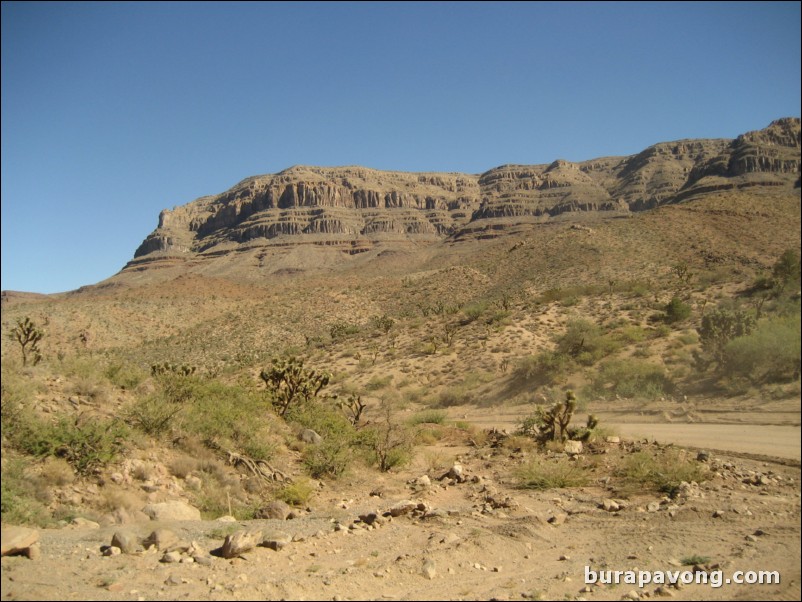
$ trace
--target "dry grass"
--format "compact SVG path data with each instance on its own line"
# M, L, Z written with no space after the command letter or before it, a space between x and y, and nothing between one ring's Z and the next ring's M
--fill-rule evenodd
M566 458L554 459L549 459L541 457L536 457L514 471L519 488L542 490L583 486L588 482L588 476L582 466Z
M592 405L620 397L681 399L686 390L729 394L711 378L703 378L692 364L701 313L715 307L717 298L733 299L787 248L799 245L799 202L789 210L788 193L779 190L748 196L736 192L617 219L586 215L593 232L577 232L561 221L530 225L496 238L455 242L372 262L361 259L329 271L251 280L243 267L227 280L155 270L131 288L124 286L55 297L14 299L3 305L3 415L11 417L22 402L28 410L72 418L89 407L110 417L151 395L158 402L158 382L149 376L151 365L165 362L195 366L203 383L205 406L186 404L155 442L158 449L172 442L181 453L169 461L169 471L180 479L194 472L222 491L234 487L229 468L219 463L228 446L243 445L250 456L294 455L283 443L290 431L271 414L257 375L277 354L290 353L306 358L309 366L333 373L332 392L361 394L368 405L364 420L376 421L375 407L391 398L410 408L437 408L416 418L418 445L483 445L487 433L441 419L444 411L457 418L465 405L484 408L489 416L511 401L540 401L548 386L589 391L581 401ZM42 365L22 370L18 350L6 335L16 318L28 315L47 327ZM699 277L686 292L691 314L678 330L658 321L666 303L678 292L670 266L684 260ZM580 335L559 359L552 356L580 320L588 320L593 341ZM59 486L69 480L65 471L54 464L42 472L42 479ZM798 383L771 383L770 399L787 398ZM528 362L515 358L542 358L548 378L539 381ZM393 320L387 334L374 327L377 315ZM510 439L504 446L529 452L528 441ZM228 505L219 496L202 502L216 510ZM709 249L715 267L693 249ZM330 332L335 324L350 325L346 332ZM141 481L153 476L146 472L134 476ZM304 450L293 438L285 444ZM242 430L239 425L265 427Z
M73 468L64 460L60 458L48 458L43 464L41 469L40 478L47 486L64 486L73 483L76 475Z

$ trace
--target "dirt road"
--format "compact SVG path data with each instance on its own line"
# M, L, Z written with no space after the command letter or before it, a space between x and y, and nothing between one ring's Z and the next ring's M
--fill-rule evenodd
M669 424L649 423L626 423L610 425L625 438L638 438L645 437L664 443L672 443L685 446L702 447L745 453L765 455L798 460L802 459L802 444L800 426L795 426L732 424L683 424L673 423Z
M738 412L704 415L712 421L696 422L679 421L663 422L657 411L647 412L620 410L597 413L600 423L613 432L629 439L646 438L663 443L673 443L679 445L757 455L771 456L798 461L802 460L802 435L798 410L784 412L771 418L784 424L758 423L767 418L764 414L752 412ZM522 417L531 412L531 407L525 406L506 407L494 413L470 412L458 417L466 419L484 428L493 427L513 432L520 424ZM581 423L586 417L580 414L576 420Z

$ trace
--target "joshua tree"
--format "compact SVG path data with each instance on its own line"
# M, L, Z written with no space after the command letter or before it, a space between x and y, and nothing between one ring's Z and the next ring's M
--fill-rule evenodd
M539 405L533 414L524 419L520 428L520 433L533 437L543 444L553 441L560 441L565 442L566 440L589 441L599 423L596 416L590 414L584 427L569 427L570 423L577 406L577 401L573 392L568 390L564 402L556 401L548 410Z
M45 333L33 323L27 315L24 319L18 319L16 327L11 331L10 338L17 341L20 344L23 358L23 366L26 366L29 358L31 359L33 365L37 365L42 358L38 345Z
M348 420L354 427L358 427L362 415L367 405L361 400L361 396L356 394L350 394L346 400L339 400L337 406L346 413Z
M307 402L316 397L320 392L330 381L331 375L306 368L302 359L293 357L286 359L274 358L270 369L261 371L260 375L272 397L272 404L280 416L284 417L291 405L303 402Z
M552 407L547 410L538 407L539 420L541 424L540 431L543 440L559 440L564 441L568 436L568 427L576 407L576 399L573 391L567 391L565 402L556 402Z

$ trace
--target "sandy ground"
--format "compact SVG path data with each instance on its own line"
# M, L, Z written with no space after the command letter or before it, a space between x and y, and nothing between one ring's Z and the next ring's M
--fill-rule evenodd
M797 460L802 459L802 440L799 426L707 424L676 424L621 423L611 425L626 438L647 438L661 442L693 447L732 451L750 454L773 456Z
M408 483L424 470L420 462L402 474L351 478L319 493L303 518L287 521L141 523L93 528L79 527L41 531L41 558L9 557L2 558L2 600L519 600L523 599L614 600L670 596L690 600L798 600L800 596L800 469L778 463L713 454L709 464L715 476L687 494L671 500L654 493L634 494L612 512L601 505L612 494L601 484L539 492L512 487L509 470L525 459L502 449L458 449L442 450L459 455L469 479L456 485L435 480L423 489ZM678 571L692 579L691 557L699 557L708 579L732 579L741 571L776 571L781 583L754 585L691 583L676 589L653 584L587 584L586 571L608 570L665 572ZM124 529L143 539L156 527L169 528L182 540L191 541L207 555L207 562L163 563L161 550L107 557L101 555L115 531ZM259 546L230 560L211 555L222 545L224 534L240 530L283 534L294 540L279 551ZM373 509L381 512L404 498L425 504L428 510L395 517L369 527L357 517ZM756 475L764 475L765 485L744 484ZM618 445L600 459L623 451Z
M711 450L709 479L673 499L645 490L622 499L601 479L570 489L526 490L516 488L515 469L535 454L503 447L456 447L446 444L419 450L415 462L401 473L353 475L327 485L315 495L300 518L287 521L189 521L77 527L40 531L41 557L33 561L21 556L2 558L2 600L557 600L639 600L669 596L691 600L798 600L802 594L800 566L800 430L798 416L791 408L774 416L788 424L746 424L663 421L659 411L627 412L619 408L600 414L602 424L621 435L625 442L583 456L579 461L615 465L615 460L642 448L659 452L668 442ZM153 550L104 558L102 553L116 531L126 530L142 541L157 527L167 528L205 554L207 562L163 562L164 551ZM279 552L260 546L229 560L214 555L228 532L255 531L284 536L289 543ZM487 408L452 408L452 417L511 431L531 407L504 407L490 415ZM673 587L625 582L625 574L667 575L672 570L692 579L694 557L708 580ZM425 509L368 526L359 516L372 511L380 515L401 500L412 500ZM467 478L458 483L438 479L443 469L432 466L432 456L460 459ZM777 584L714 583L716 579L737 579L741 572L768 571ZM587 571L622 571L619 584L586 583ZM719 413L714 420L758 422L760 415ZM414 482L425 474L432 483L422 488ZM612 497L617 502L614 511L603 507ZM690 421L701 417L688 412Z
M662 443L672 443L678 445L781 458L800 461L802 457L802 433L798 403L784 402L780 408L770 412L739 411L728 408L716 410L674 410L678 416L672 419L669 405L659 405L644 410L628 407L623 404L619 407L595 413L604 427L626 438L639 439L645 438ZM459 416L485 428L496 428L514 431L523 417L532 411L531 406L511 406L492 412L480 409ZM578 415L579 422L585 419L584 415Z

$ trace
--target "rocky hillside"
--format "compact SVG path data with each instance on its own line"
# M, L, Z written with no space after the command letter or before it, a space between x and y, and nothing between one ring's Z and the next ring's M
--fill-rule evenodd
M578 163L558 160L548 165L504 165L481 174L385 172L361 167L330 168L295 166L277 174L249 177L222 194L205 197L161 213L158 228L146 238L122 273L134 272L181 263L212 271L215 260L239 251L261 273L279 270L283 264L270 260L293 249L312 248L316 264L370 251L417 248L439 242L491 237L520 225L590 215L617 216L731 191L759 191L768 187L799 188L800 178L800 118L786 118L775 121L763 130L744 134L733 140L686 140L656 144L633 156L600 158Z

